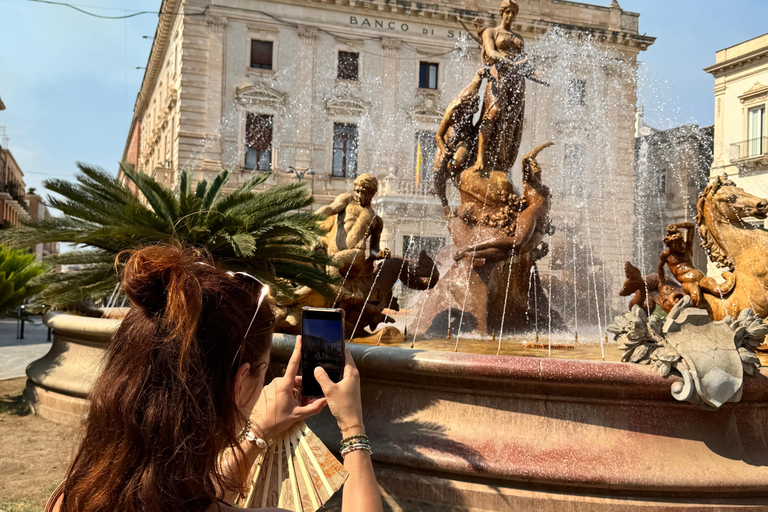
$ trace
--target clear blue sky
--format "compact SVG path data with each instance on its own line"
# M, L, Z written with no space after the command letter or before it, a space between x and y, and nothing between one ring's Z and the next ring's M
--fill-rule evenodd
M24 172L27 185L40 189L42 180L49 176L72 177L78 159L115 171L125 143L134 102L144 72L135 68L145 65L157 21L157 15L145 15L122 21L96 19L67 8L21 0L0 0L0 95L8 109L0 113L0 126L6 126L12 151ZM717 50L768 32L768 1L759 0L618 0L625 9L641 13L640 31L658 38L656 44L640 56L645 63L646 86L641 93L641 103L646 105L648 121L659 129L691 121L705 126L713 121L713 78L701 70L713 63ZM70 0L102 15L120 15L141 10L158 10L161 0ZM611 0L593 0L595 4L608 5Z

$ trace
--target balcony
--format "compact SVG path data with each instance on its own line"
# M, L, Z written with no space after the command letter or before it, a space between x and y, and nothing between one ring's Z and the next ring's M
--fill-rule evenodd
M732 144L730 148L730 159L732 163L744 168L768 165L768 137L759 137Z

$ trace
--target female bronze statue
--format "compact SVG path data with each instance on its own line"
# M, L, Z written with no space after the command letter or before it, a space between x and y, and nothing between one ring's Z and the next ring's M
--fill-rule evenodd
M519 6L515 0L503 0L500 7L501 20L498 26L484 30L480 33L482 44L481 58L485 65L492 66L491 73L493 79L487 82L478 142L478 155L474 170L478 171L491 170L509 171L515 163L521 143L525 105L525 78L534 78L540 81L540 73L533 68L523 54L524 44L522 36L512 32L512 25L519 11Z

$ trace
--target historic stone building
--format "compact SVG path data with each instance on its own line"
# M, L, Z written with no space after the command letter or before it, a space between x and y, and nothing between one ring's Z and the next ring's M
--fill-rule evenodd
M383 243L396 253L412 253L423 246L433 252L450 240L438 200L428 194L436 130L446 106L481 66L478 45L468 37L458 19L489 25L497 23L500 0L443 0L432 3L380 0L164 0L157 30L123 158L173 186L181 169L192 169L195 179L209 179L224 168L234 171L231 187L256 172L273 171L266 185L295 180L306 181L319 204L327 203L337 194L351 190L351 180L357 173L371 172L381 180L375 206L385 221ZM583 34L612 54L610 59L582 78L576 65L566 86L574 115L562 116L563 90L541 88L528 103L522 152L548 139L558 143L540 159L556 192L570 191L559 198L561 227L585 216L583 204L572 196L586 196L557 177L565 166L583 178L598 169L611 195L610 219L591 213L592 234L601 230L601 258L618 274L632 252L634 113L636 94L634 77L616 77L620 66L634 74L637 55L655 41L639 33L639 14L624 11L615 0L608 8L563 0L519 0L521 11L513 27L529 44L558 26L563 32ZM594 137L588 113L593 98L614 107L599 117L610 127ZM612 158L595 167L592 163L605 158L605 147L611 147ZM519 163L513 177L519 183Z
M716 63L704 70L715 77L714 93L715 97L714 158L710 175L713 178L724 173L746 191L760 197L768 197L768 125L766 121L766 109L768 105L768 33L717 52ZM710 274L719 275L721 270L710 264ZM755 220L756 224L764 225L764 221Z
M714 126L702 127L690 124L664 130L657 130L644 123L642 108L638 113L635 155L635 225L633 262L644 274L656 272L658 257L664 247L663 240L667 226L674 223L695 222L698 196L707 184L712 163ZM701 269L706 269L707 258L697 239L694 244L694 264Z
M8 138L5 134L5 129L0 127L0 230L20 225L21 220L28 216L27 207L24 199L25 191L25 185L23 179L23 173L21 169L9 148Z

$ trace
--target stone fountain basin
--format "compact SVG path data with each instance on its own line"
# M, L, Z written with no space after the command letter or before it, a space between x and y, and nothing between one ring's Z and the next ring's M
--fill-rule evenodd
M373 446L377 477L387 496L406 510L450 510L452 506L477 510L667 510L733 507L727 510L763 510L768 503L768 379L765 374L746 379L742 401L711 412L675 400L669 392L673 379L663 379L648 368L628 364L466 354L349 344L360 373L366 427ZM332 416L326 412L307 422L329 446L336 448L341 437ZM279 367L287 362L296 340L293 336L274 335L272 358Z
M742 400L711 413L674 400L670 394L671 379L662 379L649 368L617 363L485 355L349 344L349 348L360 370L366 427L373 444L376 473L386 502L395 510L431 511L460 510L612 511L631 510L765 510L768 503L768 379L765 373L746 379ZM87 397L100 368L105 349L120 320L86 318L53 312L45 317L46 324L54 329L50 353L28 366L26 395L38 414L58 422L77 421L87 410ZM307 421L330 448L336 450L341 436L328 410ZM276 334L273 339L272 359L275 373L280 374L296 343L293 336Z

